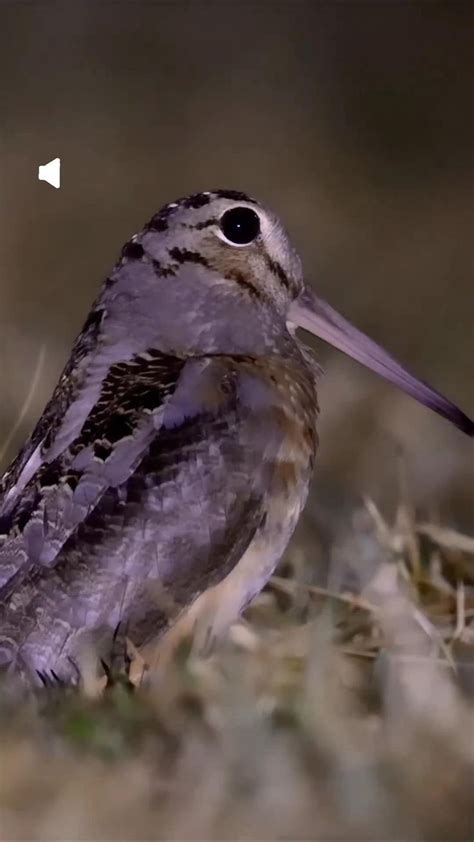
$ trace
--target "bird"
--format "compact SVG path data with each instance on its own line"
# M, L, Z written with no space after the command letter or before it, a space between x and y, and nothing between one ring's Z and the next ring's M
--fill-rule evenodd
M49 674L63 681L74 681L88 652L103 659L121 623L136 648L195 623L199 607L209 611L209 629L216 634L225 629L265 585L283 555L306 501L318 446L317 422L320 366L297 332L299 328L319 337L376 372L472 436L474 422L445 397L420 380L319 297L304 279L301 261L277 215L256 200L240 191L219 189L192 194L164 206L123 247L117 263L101 287L53 393L28 440L0 482L0 664L3 671L35 684Z

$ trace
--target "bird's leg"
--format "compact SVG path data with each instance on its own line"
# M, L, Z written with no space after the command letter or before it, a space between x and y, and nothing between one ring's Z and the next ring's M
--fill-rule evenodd
M131 659L128 651L127 642L127 623L120 621L116 627L113 636L108 659L102 659L101 662L107 677L108 683L113 684L119 676L128 676L130 669Z
M183 612L165 634L159 640L142 648L141 653L152 669L163 669L175 658L179 648L188 642L193 652L202 656L207 656L218 641L224 638L229 629L256 593L258 593L274 570L278 558L269 553L264 541L256 539L250 546L234 569L219 583L201 594L187 610Z

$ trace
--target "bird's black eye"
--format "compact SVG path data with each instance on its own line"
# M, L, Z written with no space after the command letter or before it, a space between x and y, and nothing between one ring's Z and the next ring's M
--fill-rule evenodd
M260 232L260 220L258 214L250 208L244 207L235 207L225 212L220 221L220 225L222 232L228 241L237 245L246 245L254 241Z

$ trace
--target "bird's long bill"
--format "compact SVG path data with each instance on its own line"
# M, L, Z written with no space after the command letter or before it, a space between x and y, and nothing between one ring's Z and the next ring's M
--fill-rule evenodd
M328 304L322 300L310 289L306 289L292 304L289 316L289 321L327 342L380 375L422 403L450 421L461 430L470 436L474 436L474 422L465 415L460 409L431 387L411 374L382 348L351 324Z

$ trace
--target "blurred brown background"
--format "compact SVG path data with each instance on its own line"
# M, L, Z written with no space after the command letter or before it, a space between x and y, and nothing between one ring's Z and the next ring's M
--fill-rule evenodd
M44 405L99 285L114 262L124 240L166 202L189 192L216 187L242 189L266 202L282 216L304 260L307 274L320 293L422 376L473 414L474 301L472 276L473 198L473 3L250 2L3 2L1 6L0 65L1 113L0 136L0 441L8 434L26 396L41 346L46 346L46 360L27 417L12 441L8 456L15 452ZM425 512L473 532L474 463L472 442L408 398L321 344L319 351L327 373L321 386L321 450L309 515L323 511L342 517L367 493L390 514L399 496L397 453L402 449L410 498ZM37 166L57 156L62 159L62 185L59 191L37 181Z

